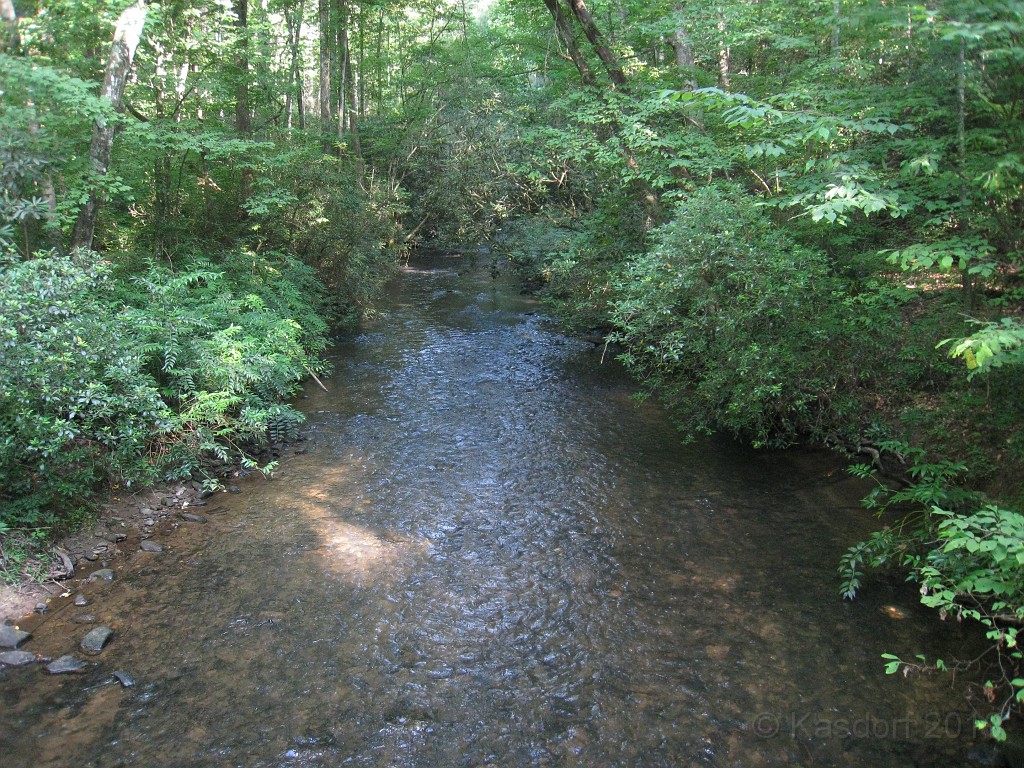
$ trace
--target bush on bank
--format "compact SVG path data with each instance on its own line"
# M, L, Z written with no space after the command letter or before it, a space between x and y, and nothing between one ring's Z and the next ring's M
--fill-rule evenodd
M324 371L321 354L327 342L323 292L311 269L282 254L235 253L216 266L200 261L176 270L151 264L143 274L119 276L115 268L95 254L68 256L50 252L22 261L11 258L1 264L0 291L0 435L0 529L46 530L68 522L75 506L104 484L140 485L162 478L209 477L208 460L215 457L252 464L251 450L269 439L292 435L302 416L285 403L310 371Z

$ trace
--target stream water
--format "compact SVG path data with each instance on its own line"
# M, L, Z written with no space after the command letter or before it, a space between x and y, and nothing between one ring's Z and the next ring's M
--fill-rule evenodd
M5 766L376 766L447 768L451 766L960 766L971 739L971 716L950 677L884 676L880 653L956 655L964 638L916 607L912 589L878 580L854 603L840 601L835 567L842 552L878 524L857 505L864 489L829 455L755 453L718 438L684 446L655 404L636 405L628 379L591 344L566 337L518 291L508 275L454 256L436 256L403 270L383 316L337 346L328 392L307 388L304 453L289 452L274 480L249 479L237 495L218 495L203 512L210 522L169 531L163 553L136 553L119 567L116 581L84 583L92 605L57 609L35 628L34 650L55 655L70 652L87 628L74 618L88 609L115 630L114 639L83 674L49 676L39 667L9 670L0 682L0 762ZM128 671L137 685L123 689L111 671Z

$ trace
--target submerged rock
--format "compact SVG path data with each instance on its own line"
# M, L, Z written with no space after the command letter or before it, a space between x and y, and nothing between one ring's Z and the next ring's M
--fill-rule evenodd
M193 513L181 513L179 516L182 520L190 522L201 523L206 523L208 522L207 518L202 515Z
M17 629L8 625L0 625L0 648L6 648L15 649L31 637L31 633Z
M0 664L11 666L20 666L38 661L36 654L26 651L14 650L12 651L0 652Z
M51 674L73 673L80 671L85 668L86 664L85 662L71 655L63 655L46 666L47 671Z
M77 594L74 598L73 602L75 606L82 607L88 605L89 601L83 594Z
M123 671L115 670L112 674L124 688L129 688L135 686L136 682L134 678L129 674Z
M89 581L101 580L108 581L114 580L115 575L113 570L108 568L103 568L97 570L90 574Z
M103 649L113 634L113 630L105 626L101 626L93 629L85 636L81 642L81 648L88 653L99 654Z
M142 551L153 553L158 553L163 551L163 546L157 542L147 539L141 542L140 546Z

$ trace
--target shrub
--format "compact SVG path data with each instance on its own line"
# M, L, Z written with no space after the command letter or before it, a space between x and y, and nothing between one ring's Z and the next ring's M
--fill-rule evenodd
M785 445L807 430L823 436L845 418L856 421L856 396L878 366L865 363L879 359L884 334L898 324L885 315L892 310L884 296L854 295L834 272L824 252L800 245L770 223L753 198L737 187L711 186L698 190L676 208L674 219L654 234L652 247L644 254L630 258L618 278L612 316L616 329L613 338L626 346L621 360L652 389L661 395L685 431L695 433L722 427L758 445Z
M139 460L147 442L171 429L174 416L163 401L138 349L138 335L123 313L112 311L110 270L106 264L49 254L24 262L3 264L0 286L0 347L0 478L0 500L5 508L2 517L10 524L32 527L53 525L60 512L60 505L85 492L102 478L115 473L131 481L150 474L151 467Z
M310 371L325 371L318 354L326 348L327 326L320 316L324 291L309 269L283 254L232 253L221 268L199 261L179 273L157 265L129 281L118 281L111 267L93 254L71 258L51 253L26 261L1 263L0 316L0 504L0 521L8 528L50 527L68 515L61 505L87 496L103 481L142 483L161 477L190 477L214 457L254 466L250 448L271 439L293 438L302 415L284 403Z

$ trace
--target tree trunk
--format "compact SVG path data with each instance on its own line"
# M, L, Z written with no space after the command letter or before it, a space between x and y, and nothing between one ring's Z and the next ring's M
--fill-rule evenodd
M247 19L248 13L248 0L234 0L235 20L238 35L236 59L236 78L235 131L240 138L250 138L252 133L252 125L249 96L249 71ZM253 183L253 173L250 167L242 167L239 179L239 205L243 207L250 197Z
M567 0L570 8L582 27L584 33L602 62L612 81L613 87L625 90L627 89L627 82L617 56L611 50L606 43L603 35L597 27L591 14L583 0Z
M0 52L17 52L20 48L20 37L18 25L18 17L12 0L0 0L0 19L4 24L4 36L2 41L0 41Z
M365 17L364 10L361 6L358 24L358 54L356 64L353 70L353 86L357 97L354 101L354 104L358 104L358 109L356 113L357 118L361 118L365 113L366 106L364 66L365 56Z
M676 66L680 69L685 71L689 76L686 81L686 85L689 90L695 90L698 84L693 75L695 64L695 59L691 42L685 30L681 26L673 33L670 42L675 54ZM697 104L691 104L683 111L686 117L695 127L704 130L703 112Z
M284 14L287 26L290 60L289 73L289 86L286 96L286 122L289 129L294 127L294 116L297 111L299 127L304 129L303 120L303 89L302 85L301 40L305 9L305 0L300 0L297 8L293 10L285 9Z
M330 0L319 0L318 6L320 34L319 89L319 106L321 129L325 137L324 152L330 152L330 145L326 137L331 131L330 96L330 82L331 78L330 63L331 54L330 37Z
M577 46L571 21L563 12L558 0L543 0L552 16L555 23L556 30L566 48L568 55L578 71L584 85L591 86L596 84L588 63Z
M718 84L722 90L728 91L731 83L731 51L724 39L720 42ZM719 32L723 33L723 39L726 28L725 20L721 20L717 26Z
M104 78L101 95L118 113L121 109L123 96L135 53L146 19L148 8L144 0L138 1L123 11L118 19ZM109 168L115 131L114 125L102 116L96 120L90 151L90 163L93 173L100 177L105 176ZM72 249L87 249L91 248L103 194L95 188L79 213L72 237Z
M340 63L339 74L337 109L337 135L339 139L339 146L346 131L348 122L348 92L350 88L350 75L351 61L348 30L349 22L349 8L347 0L339 0L337 8L338 12L338 37L339 59Z
M840 35L840 26L841 0L832 0L833 15L831 37L831 49L830 51L832 58L831 70L835 71L839 70L841 62Z
M966 213L968 202L968 182L966 176L966 137L965 133L966 113L966 44L964 38L960 36L956 60L957 72L956 99L957 107L957 153L959 173L961 177L960 188L960 196L961 216ZM974 276L964 269L961 275L962 289L965 307L969 311L973 310L975 301L974 292Z

